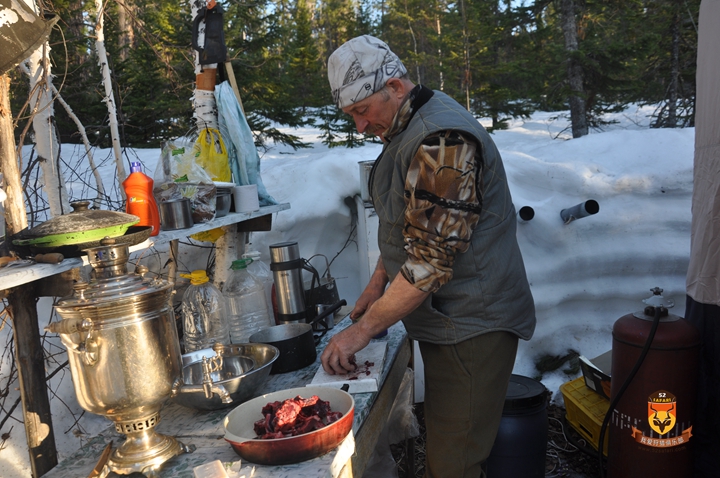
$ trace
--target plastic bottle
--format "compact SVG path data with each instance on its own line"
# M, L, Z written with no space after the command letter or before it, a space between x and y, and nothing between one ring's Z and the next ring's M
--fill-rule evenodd
M274 280L272 272L269 266L261 260L261 254L259 251L252 249L243 254L242 258L249 258L253 261L247 265L247 271L263 285L267 305L269 309L272 303L272 287L274 283Z
M211 348L216 341L227 346L230 342L226 303L225 299L219 289L209 282L209 278L204 270L196 270L189 274L181 274L182 277L191 279L191 283L185 292L181 304L181 311L185 349L186 353L205 348Z
M151 236L156 236L160 231L160 217L157 203L153 195L153 179L142 172L142 164L139 162L131 162L131 173L122 184L127 198L126 205L126 213L138 216L140 220L137 225L144 226L152 226Z
M235 260L230 267L233 271L223 287L223 294L227 300L229 312L229 322L231 342L235 344L240 343L247 343L251 335L261 329L271 325L269 316L268 307L263 286L248 270L248 265L254 261L250 258Z

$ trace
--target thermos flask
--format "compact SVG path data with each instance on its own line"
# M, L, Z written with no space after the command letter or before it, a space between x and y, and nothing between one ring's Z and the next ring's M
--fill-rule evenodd
M270 255L271 259L270 268L273 274L278 312L278 323L306 322L306 309L302 276L303 260L300 256L298 242L284 242L270 245Z

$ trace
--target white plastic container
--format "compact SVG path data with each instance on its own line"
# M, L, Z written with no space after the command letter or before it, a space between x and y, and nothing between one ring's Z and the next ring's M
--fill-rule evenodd
M191 279L191 284L184 293L181 305L185 353L206 348L211 348L216 341L225 345L230 345L229 328L227 318L227 311L225 299L220 290L211 283L204 270L196 270L189 274L181 274L182 277Z
M229 478L225 468L220 460L215 460L213 461L193 468L193 472L194 478Z
M223 293L228 305L228 318L231 342L235 344L242 343L248 343L250 336L256 332L271 325L268 306L265 295L263 284L254 277L248 270L248 266L254 261L249 258L234 261L231 267L232 271L223 288Z

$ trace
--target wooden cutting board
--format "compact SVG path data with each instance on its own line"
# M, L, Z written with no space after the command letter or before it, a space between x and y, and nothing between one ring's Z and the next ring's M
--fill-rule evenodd
M341 389L346 383L349 387L348 393L355 393L374 392L378 391L378 381L381 374L386 353L387 346L386 342L372 342L367 346L356 354L357 371L342 375L331 375L325 372L321 364L313 379L307 386L323 386Z

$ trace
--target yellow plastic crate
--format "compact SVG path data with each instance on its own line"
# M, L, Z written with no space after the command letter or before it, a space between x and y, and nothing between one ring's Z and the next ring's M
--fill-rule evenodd
M609 401L586 386L584 380L584 376L563 384L560 388L564 399L566 411L566 417L571 426L581 435L597 450L602 423L609 407ZM609 430L605 431L603 453L607 457Z

